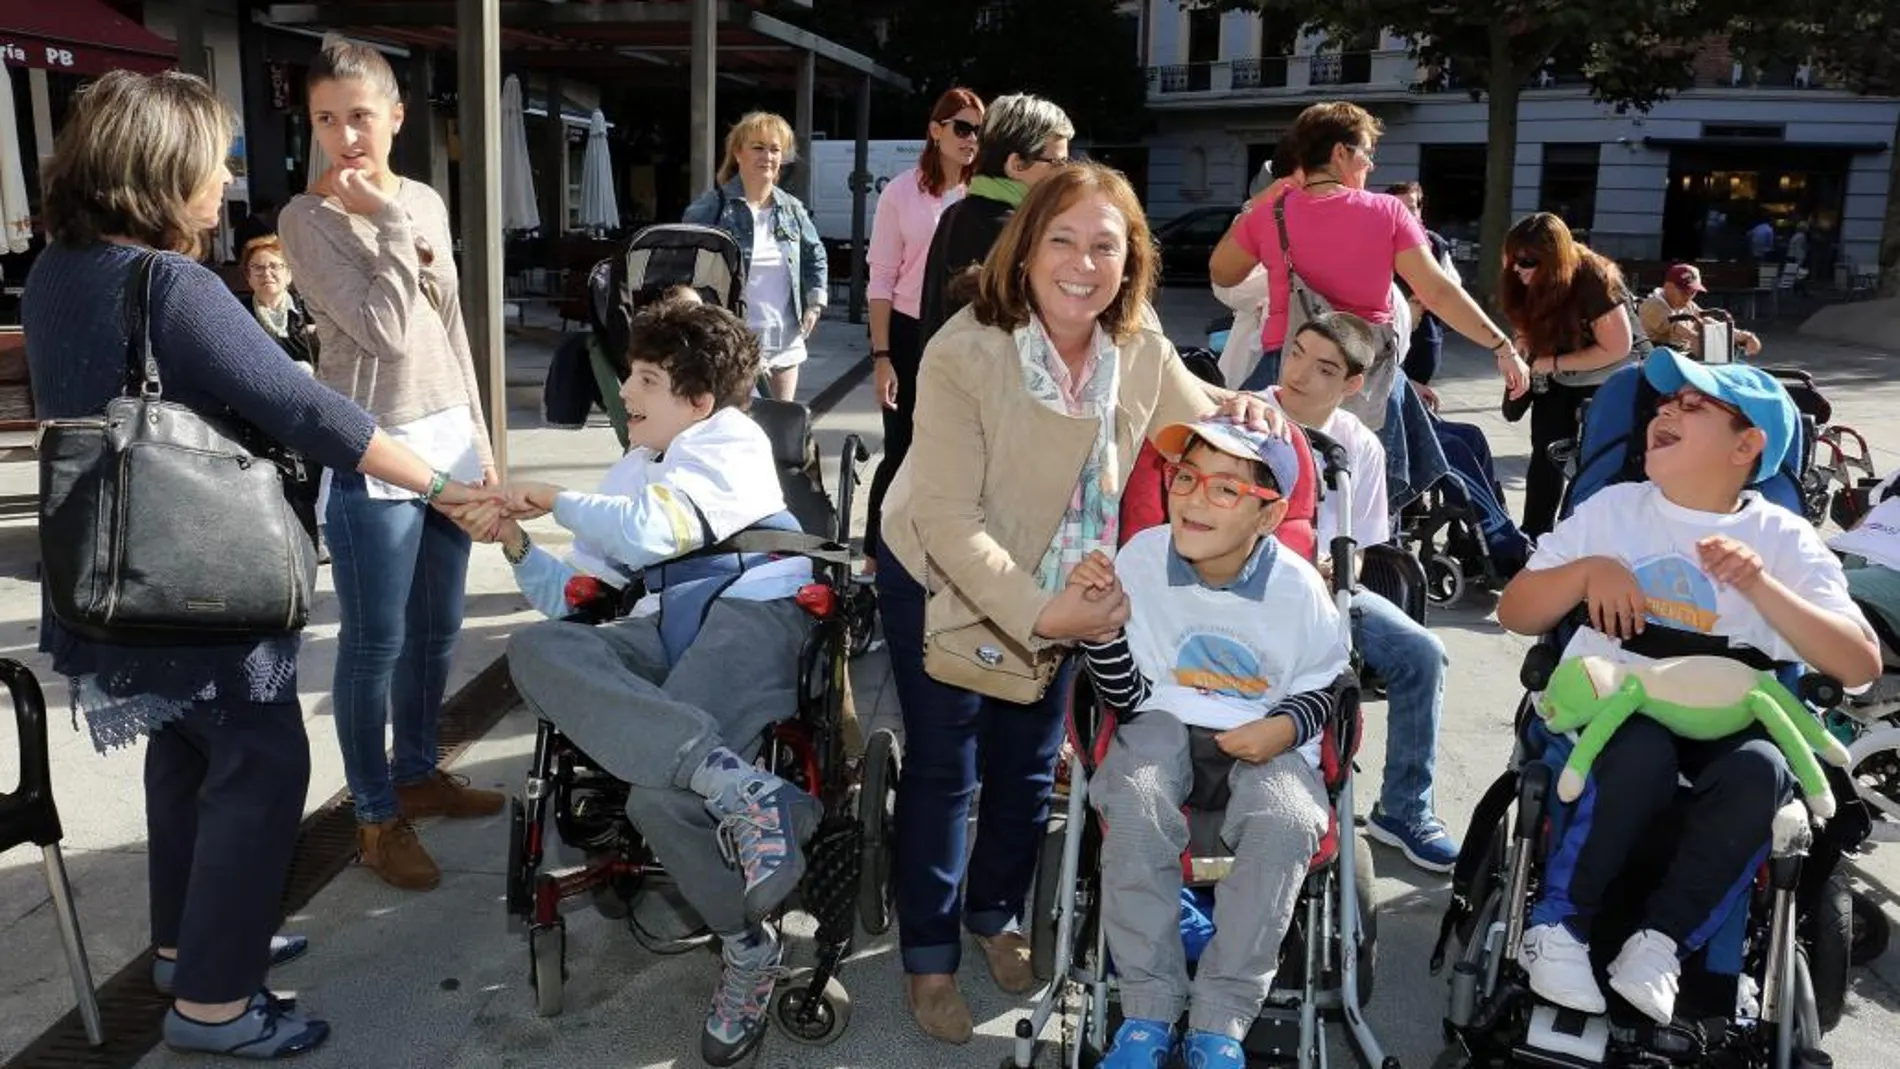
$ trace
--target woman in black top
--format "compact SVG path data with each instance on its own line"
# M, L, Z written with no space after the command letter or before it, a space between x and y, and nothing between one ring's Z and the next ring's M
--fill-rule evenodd
M926 261L918 329L919 345L924 348L940 327L973 299L976 272L1029 188L1068 162L1068 141L1074 134L1073 124L1059 106L1029 94L998 97L984 114L980 148L966 196L942 212Z
M280 239L274 234L267 234L245 242L239 259L252 291L243 298L244 305L293 360L313 371L317 365L318 353L314 323L302 300L292 288L293 279Z
M472 497L380 431L365 412L298 369L217 276L196 261L204 233L219 221L235 116L205 82L184 74L107 73L78 96L45 174L44 220L53 242L38 259L24 287L23 315L35 408L42 420L95 416L124 388L127 333L121 312L125 288L138 262L157 253L150 284L149 334L168 400L207 415L236 416L323 465L363 472L431 495L443 507ZM272 939L309 777L309 750L297 697L297 633L239 642L211 634L159 647L87 641L60 626L43 599L41 648L70 683L74 710L85 715L100 751L149 736L144 771L155 986L177 998L162 1027L172 1048L266 1059L298 1053L324 1042L329 1027L263 991L265 970L303 945ZM178 543L189 547L202 531L179 530Z
M1645 336L1634 328L1631 300L1616 263L1575 242L1566 224L1556 215L1539 212L1519 221L1507 234L1499 290L1502 307L1516 335L1516 347L1529 357L1534 387L1529 397L1532 448L1527 473L1522 532L1533 539L1553 528L1564 490L1564 471L1549 455L1550 445L1578 436L1581 406L1610 374L1649 347Z

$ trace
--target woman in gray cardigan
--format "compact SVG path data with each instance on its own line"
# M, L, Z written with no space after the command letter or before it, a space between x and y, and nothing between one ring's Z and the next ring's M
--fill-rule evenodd
M334 164L309 193L296 197L280 212L279 231L299 286L314 316L323 357L318 378L365 408L395 437L458 478L493 486L496 475L462 319L446 208L431 187L393 174L387 156L404 115L393 73L380 53L369 47L330 37L309 70L308 100L316 138ZM409 821L431 816L476 817L499 812L503 798L498 792L474 790L436 768L438 721L461 619L470 540L453 522L404 489L348 470L330 470L319 507L330 552L341 618L332 705L365 865L393 886L417 891L435 888L441 875ZM394 762L385 752L385 727L394 720Z

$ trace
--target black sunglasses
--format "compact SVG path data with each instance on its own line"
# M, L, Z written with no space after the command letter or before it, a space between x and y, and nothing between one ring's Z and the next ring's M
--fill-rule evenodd
M981 123L974 123L959 119L953 118L946 121L957 138L970 138L977 137L981 129Z
M1541 266L1541 262L1533 257L1519 256L1514 261L1514 265L1517 269L1526 270L1535 270Z

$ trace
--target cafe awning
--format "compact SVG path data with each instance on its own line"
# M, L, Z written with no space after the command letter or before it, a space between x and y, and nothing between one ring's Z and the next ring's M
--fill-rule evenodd
M84 75L99 75L116 68L151 73L175 67L177 51L175 44L122 15L99 0L57 0L53 2L23 2L0 5L0 62L10 65Z

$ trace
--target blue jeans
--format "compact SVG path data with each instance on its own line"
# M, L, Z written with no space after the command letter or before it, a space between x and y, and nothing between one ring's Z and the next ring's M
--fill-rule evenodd
M1404 824L1413 824L1431 815L1436 744L1443 705L1446 653L1438 638L1390 601L1362 588L1353 594L1351 611L1354 639L1366 662L1386 683L1388 698L1388 727L1382 788L1378 806L1383 814Z
M879 546L877 579L879 606L904 725L905 761L895 806L896 899L903 969L911 975L955 973L961 957L959 919L974 934L987 936L1019 928L1049 814L1054 764L1063 736L1071 670L1066 667L1039 702L1025 707L935 682L923 668L924 591L895 558ZM974 850L969 849L969 811L980 780L982 785Z
M398 815L393 783L412 783L428 777L436 767L439 715L462 617L471 539L450 520L418 499L386 500L369 498L364 478L358 473L334 472L324 519L341 619L333 688L333 712L346 775L360 823L380 823ZM385 753L384 730L393 720L394 762Z

